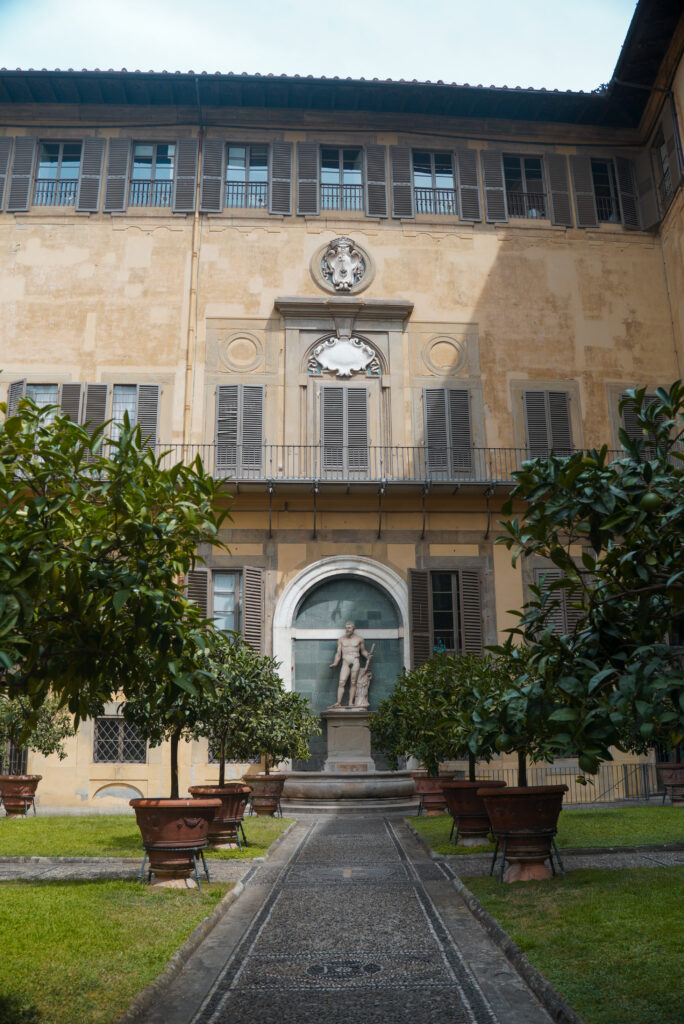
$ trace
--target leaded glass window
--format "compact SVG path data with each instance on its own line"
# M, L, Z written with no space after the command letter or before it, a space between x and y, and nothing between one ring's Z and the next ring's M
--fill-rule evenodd
M101 717L96 719L93 758L96 763L146 763L146 742L135 725L126 721L120 716L114 717Z

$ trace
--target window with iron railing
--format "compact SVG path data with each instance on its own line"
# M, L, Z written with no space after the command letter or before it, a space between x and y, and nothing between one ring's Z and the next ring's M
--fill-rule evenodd
M621 222L614 165L612 160L591 159L591 168L598 221L617 223Z
M413 151L413 177L415 212L419 214L430 214L455 216L458 212L453 163L453 156L449 153L438 153Z
M40 143L33 194L33 205L38 206L75 206L77 196L81 154L81 142L43 142Z
M231 145L227 146L225 193L225 206L263 209L268 207L268 147L264 145Z
M138 207L171 206L173 197L173 183L175 144L136 143L133 148L132 172L129 187L129 205Z
M95 733L94 738L93 761L99 763L146 763L147 743L139 732L136 726L127 722L121 716L100 717L95 720Z
M336 148L322 147L321 154L320 204L321 209L351 211L362 211L364 206L363 197L362 152L361 148Z
M504 154L503 161L508 215L512 218L544 218L548 216L542 164L541 158Z
M17 746L10 740L4 747L0 745L0 774L23 775L27 774L28 758L28 752L27 748Z

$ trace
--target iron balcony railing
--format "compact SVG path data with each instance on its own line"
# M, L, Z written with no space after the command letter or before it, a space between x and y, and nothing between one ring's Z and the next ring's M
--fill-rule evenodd
M597 775L586 775L586 784L577 780L583 775L577 766L544 763L528 766L527 774L529 786L567 784L568 790L563 799L564 806L573 805L611 803L619 801L635 801L640 802L663 797L664 788L655 764L642 762L608 762L600 765ZM517 786L518 773L516 768L498 767L491 764L477 767L477 778L503 780L510 786Z
M225 207L256 208L260 209L268 207L268 185L264 182L227 182L225 190Z
M170 207L172 202L173 186L172 180L155 180L131 179L129 187L129 206L146 207L155 206Z
M363 211L363 185L320 184L320 203L322 209L353 211Z
M415 213L422 214L449 215L454 216L458 214L456 190L448 188L432 188L416 187L414 191L415 205Z
M596 201L597 215L599 222L611 222L615 223L620 222L620 216L615 202L612 198L596 196Z
M546 201L546 195L542 192L527 192L507 191L506 195L509 216L513 218L547 218Z
M71 206L75 205L78 187L78 180L74 179L58 180L48 180L36 179L33 194L33 206Z

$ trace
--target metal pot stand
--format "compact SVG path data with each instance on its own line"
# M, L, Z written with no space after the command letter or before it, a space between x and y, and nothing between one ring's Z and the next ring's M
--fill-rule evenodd
M518 838L518 833L504 833L495 835L495 848L492 859L489 875L492 876L498 855L500 844L500 839L503 839L503 846L501 864L499 875L499 882L502 883L506 860L507 843L509 838ZM552 874L556 876L556 869L554 863L554 855L556 859L563 879L567 879L566 873L555 840L556 830L553 831L541 830L534 834L538 836L551 836L551 850L548 858L550 863Z

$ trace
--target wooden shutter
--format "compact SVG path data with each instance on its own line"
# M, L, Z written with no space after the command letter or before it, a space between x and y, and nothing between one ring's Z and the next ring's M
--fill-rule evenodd
M424 388L424 394L425 439L428 469L429 472L445 473L448 468L448 433L446 392L445 388Z
M408 575L410 629L410 661L412 669L424 663L431 657L433 650L433 635L431 605L430 582L429 572L425 570L409 569Z
M0 211L2 211L4 199L7 178L9 172L10 156L12 145L12 137L0 137Z
M635 188L633 166L632 160L618 156L615 160L617 182L623 225L628 228L635 229L640 229L639 213Z
M451 467L454 474L472 471L472 438L470 408L470 392L466 389L448 389L449 433L451 452Z
M160 393L160 386L153 384L138 384L137 389L137 400L136 419L141 429L141 433L145 448L156 447L158 439L158 416Z
M547 154L545 158L547 172L551 218L552 224L570 227L573 226L569 180L566 156L561 154Z
M62 413L67 416L75 423L81 423L81 417L82 395L83 385L80 383L70 383L63 383L60 388L59 403Z
M77 196L76 209L81 212L99 212L100 196L105 142L104 138L88 137L83 140Z
M208 213L220 213L223 208L224 181L223 174L223 163L226 144L223 139L213 138L207 138L203 141L202 152L202 168L200 188L200 211Z
M678 144L676 122L674 114L674 100L671 96L668 104L664 107L662 121L662 129L667 152L673 195L682 180L682 170L679 157L680 148Z
M570 161L575 197L575 204L578 227L596 227L598 222L590 157L574 155L570 157Z
M525 416L528 457L533 458L541 457L546 458L549 454L551 445L548 426L546 396L543 391L524 391L523 396Z
M193 213L195 209L198 154L198 138L184 138L176 141L174 176L173 199L173 213Z
M322 387L320 392L321 414L321 438L323 449L323 467L328 470L341 470L344 465L345 417L345 387L328 385Z
M264 570L260 568L245 566L242 575L242 635L245 642L260 654L264 654Z
M551 592L551 598L559 603L550 613L548 621L555 635L563 635L567 632L566 623L566 613L565 591L560 590ZM548 592L550 585L563 578L561 569L543 568L535 570L535 583L543 593Z
M260 471L262 466L263 430L264 386L244 385L241 388L241 400L239 437L241 442L241 468L245 473Z
M392 217L397 218L410 218L414 216L412 181L412 153L409 147L394 146L390 148L391 188L392 196Z
M366 145L365 152L366 172L365 176L366 192L366 216L386 218L388 214L387 201L386 147L382 145Z
M459 577L461 642L463 654L484 654L484 643L482 613L481 579L479 572L471 570L459 570Z
M19 403L26 395L26 379L15 381L9 384L7 398L7 417L15 415L17 412Z
M205 568L196 568L187 572L186 581L186 597L198 605L203 618L209 618L209 604L210 572Z
M650 230L658 224L660 217L652 165L652 155L650 150L645 150L635 159L635 172L637 188L639 215L642 230Z
M86 384L83 421L91 437L96 429L104 423L107 417L109 385L97 383Z
M486 221L496 223L508 221L507 206L504 183L503 163L502 152L495 150L482 150L481 155L485 199Z
M218 385L216 396L216 471L234 470L237 465L238 424L239 410L239 392L238 385Z
M269 209L270 214L288 215L292 214L292 144L288 142L273 142L270 146L270 176Z
M319 211L319 147L317 143L299 142L297 146L297 215L317 215Z
M368 420L368 389L364 387L347 387L344 389L346 400L346 439L348 455L348 467L350 471L368 471L368 447L369 443Z
M104 212L121 212L126 210L127 202L127 190L131 144L131 140L127 138L112 138L109 142L104 201L103 208Z
M547 398L549 413L549 421L551 442L554 453L558 455L571 455L574 449L572 438L569 397L568 392L550 391Z
M30 208L31 188L36 146L36 139L28 136L20 136L15 139L14 152L7 205L7 211L24 211Z
M482 218L480 192L478 174L477 151L470 149L458 149L456 155L460 196L460 220L478 223Z

